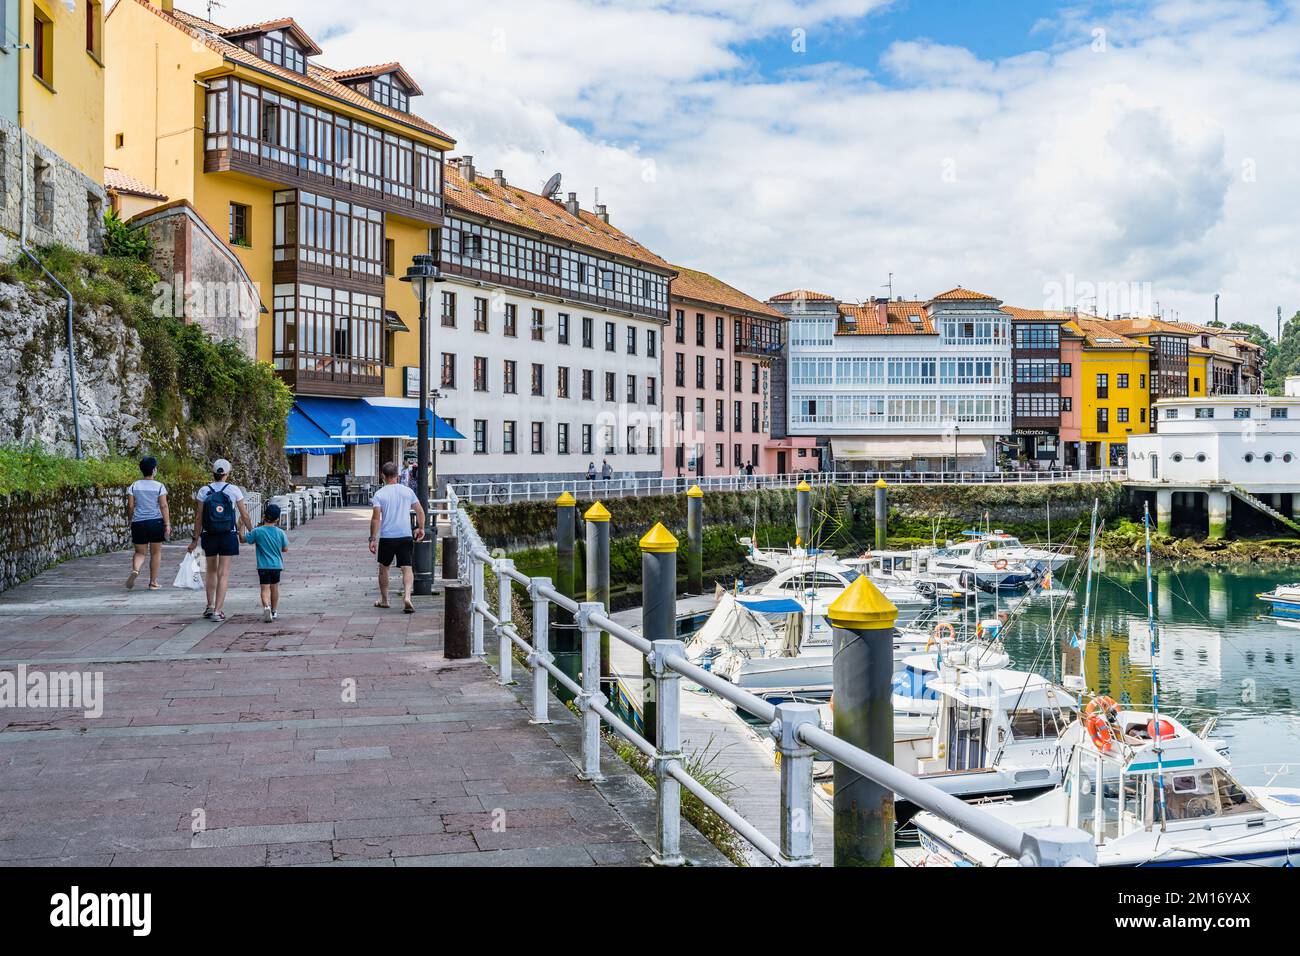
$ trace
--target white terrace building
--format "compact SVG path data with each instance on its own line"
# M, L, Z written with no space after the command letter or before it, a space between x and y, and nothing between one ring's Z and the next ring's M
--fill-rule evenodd
M475 172L471 157L449 160L445 181L446 223L441 232L440 264L445 278L431 307L431 370L440 392L436 412L467 437L465 441L442 443L438 451L439 479L453 482L552 479L584 476L591 462L599 469L607 459L617 477L646 477L662 475L662 334L668 318L670 265L610 224L604 206L582 210L573 192L564 203L508 184L499 170L490 178Z
M925 302L877 299L860 306L841 303L829 296L801 291L775 296L769 303L790 316L788 387L789 433L794 436L817 436L834 470L883 471L994 470L997 439L1012 433L1010 315L1002 309L1000 300L958 287Z

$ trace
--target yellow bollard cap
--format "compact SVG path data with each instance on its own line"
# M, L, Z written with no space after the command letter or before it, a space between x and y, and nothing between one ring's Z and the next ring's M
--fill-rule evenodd
M860 576L827 608L826 617L834 626L856 630L892 628L897 618L898 610L866 576Z
M642 551L653 553L675 553L678 549L678 539L661 523L657 523L646 535L641 538L639 544Z
M572 507L576 505L576 499L566 490L555 500L555 505L559 507Z
M686 494L689 498L699 498L703 497L703 493L698 485L693 485Z
M610 522L611 515L601 502L597 501L586 511L583 517L586 521L597 522Z
M883 478L879 478L874 487L879 489L888 487L886 483Z
M801 481L796 488L796 491L801 492L809 492L812 490L806 481L801 480Z

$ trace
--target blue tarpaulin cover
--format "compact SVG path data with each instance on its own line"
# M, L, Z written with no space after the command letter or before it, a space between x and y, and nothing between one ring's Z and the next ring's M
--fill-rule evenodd
M309 418L294 406L288 414L285 451L293 454L325 455L344 452L344 446L334 440Z
M297 396L295 408L319 428L329 438L344 444L372 444L383 438L398 438L414 440L418 437L416 429L418 409L414 407L378 405L359 399L328 398L311 396ZM464 436L440 418L434 418L431 438L438 440L464 440Z
M789 613L801 613L805 609L796 601L789 598L737 598L738 602L748 610L762 614Z

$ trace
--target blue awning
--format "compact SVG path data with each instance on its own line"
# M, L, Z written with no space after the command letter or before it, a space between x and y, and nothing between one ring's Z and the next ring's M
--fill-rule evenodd
M738 598L738 602L746 609L756 613L764 614L787 613L800 613L805 610L797 601L789 598Z
M345 444L372 444L383 438L415 440L418 411L415 407L380 405L371 403L363 399L350 399L298 396L295 406L330 438ZM464 436L440 419L435 419L432 438L439 440L463 440Z
M287 420L287 434L284 451L291 454L326 455L344 452L344 446L334 440L295 406L290 410Z

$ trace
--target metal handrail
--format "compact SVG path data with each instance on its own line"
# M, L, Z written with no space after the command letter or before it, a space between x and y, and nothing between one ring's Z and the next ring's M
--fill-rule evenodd
M600 729L602 722L654 761L658 785L658 862L681 862L678 846L679 804L676 787L685 787L761 853L779 865L817 865L812 853L812 755L818 751L968 832L1025 866L1095 865L1095 845L1084 831L1055 827L1019 829L838 738L820 727L817 707L802 703L774 705L689 661L681 640L652 640L612 620L599 602L578 602L556 591L549 579L529 577L516 569L510 559L494 557L485 546L454 489L448 489L447 504L453 531L462 545L458 549L462 578L470 581L474 655L483 656L482 628L486 624L498 635L500 683L512 684L512 647L520 648L533 675L533 723L548 723L547 674L573 694L583 720L582 777L600 780ZM677 745L680 715L675 683L686 678L766 724L781 754L781 843L770 839L683 768ZM599 685L599 634L603 632L635 649L647 659L655 676L655 696L661 728L658 748L611 711ZM548 649L549 608L552 604L574 615L582 636L582 684L559 669ZM533 641L525 640L511 620L511 584L525 586L533 603ZM494 611L484 594L483 571L489 566L498 577L498 606Z
M508 482L458 482L448 487L462 501L473 504L504 504L529 501L550 501L566 490L585 498L611 498L679 494L696 484L704 491L751 491L757 489L790 489L803 480L813 487L872 485L881 479L892 485L1006 485L1120 482L1127 479L1126 469L1107 468L1087 470L967 472L952 471L924 472L800 472L778 475L728 475L689 477L612 478L591 480L564 478Z

